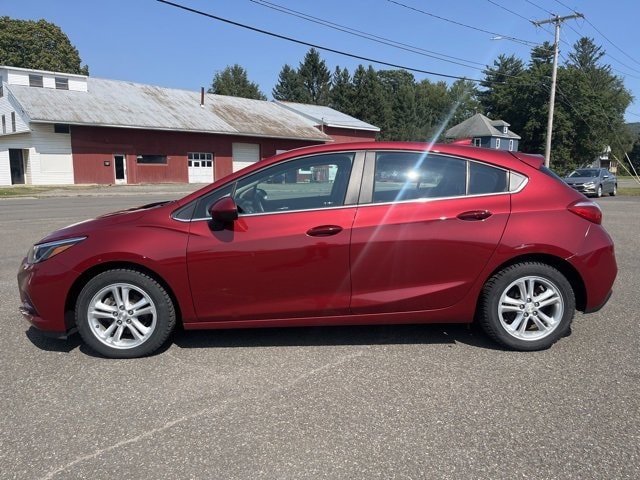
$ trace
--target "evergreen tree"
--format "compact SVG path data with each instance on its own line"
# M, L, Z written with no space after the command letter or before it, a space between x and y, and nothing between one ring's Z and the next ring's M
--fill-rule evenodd
M449 120L445 128L445 130L464 121L480 111L481 107L478 97L478 91L474 82L468 80L460 79L454 82L449 89L449 101L451 105L451 111L449 115Z
M329 105L329 94L331 83L331 75L324 61L320 59L319 52L312 47L305 56L298 69L297 73L302 83L305 92L306 103L318 105Z
M272 97L276 100L304 103L308 103L309 98L305 94L305 93L301 78L298 74L298 72L287 64L285 64L279 74L278 82L272 91Z
M386 132L389 126L391 114L388 98L385 93L385 90L375 69L371 66L366 69L360 64L353 75L354 96L353 105L353 116L368 123L378 126L381 130L381 138L386 138Z
M417 117L415 93L415 79L412 74L404 70L388 70L377 72L381 83L384 88L389 110L389 117L386 130L383 132L382 137L389 140L414 140L417 136Z
M353 113L353 105L352 101L354 95L353 86L349 72L347 68L341 69L337 66L333 74L331 82L331 87L329 95L330 100L329 105L332 108L350 115Z
M0 65L86 75L89 73L87 65L81 66L81 60L77 49L73 46L65 33L55 24L42 20L37 21L12 19L8 16L0 17Z
M223 71L217 72L214 76L211 88L207 91L210 93L261 100L267 100L266 96L261 92L257 84L248 80L248 76L246 70L236 63L235 65L226 67Z
M632 144L631 139L624 126L623 115L632 98L620 79L612 74L609 66L600 64L605 52L588 38L582 38L576 43L565 65L558 66L553 128L551 164L560 173L564 173L574 167L592 162L609 146L619 155ZM484 109L494 118L500 118L510 123L514 131L521 135L520 150L533 153L544 153L553 63L553 46L547 42L532 49L530 62L525 69L521 61L513 57L500 56L492 68L486 71L480 98Z
M419 82L416 86L416 95L417 141L434 142L442 139L442 135L448 124L448 119L451 113L451 105L448 86L444 81L433 83L426 79Z

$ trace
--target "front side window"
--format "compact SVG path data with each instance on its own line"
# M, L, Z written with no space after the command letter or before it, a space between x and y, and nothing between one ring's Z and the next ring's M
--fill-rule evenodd
M346 193L354 157L354 153L338 153L305 157L278 164L238 180L234 195L240 214L247 214L295 211L338 207L344 205Z
M210 219L209 209L217 200L232 195L237 204L240 215L319 209L344 205L354 157L354 153L341 153L311 156L278 164L244 177L233 183L221 187L200 198L195 205L187 205L175 214L174 218L182 220L197 220Z

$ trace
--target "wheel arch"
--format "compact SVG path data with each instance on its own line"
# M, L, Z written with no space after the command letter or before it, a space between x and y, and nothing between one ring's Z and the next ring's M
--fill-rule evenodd
M496 274L502 270L515 264L527 262L534 262L546 264L554 268L564 275L571 286L573 290L576 302L576 309L580 311L585 311L587 300L585 285L579 273L570 263L563 259L549 254L528 254L512 258L495 268L488 276L485 283ZM481 295L477 299L476 310L477 312L481 301Z
M86 283L92 278L99 274L110 270L121 269L126 269L140 272L150 277L161 285L166 291L173 303L177 322L182 323L182 317L179 303L173 290L167 282L156 272L149 268L134 262L122 261L110 261L93 266L82 273L75 281L69 290L65 302L65 326L68 332L75 329L75 317L74 313L75 307L79 294Z

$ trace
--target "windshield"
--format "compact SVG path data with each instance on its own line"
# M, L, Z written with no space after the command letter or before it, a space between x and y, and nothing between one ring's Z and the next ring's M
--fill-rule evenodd
M599 172L595 169L580 169L573 172L568 176L571 177L597 177Z

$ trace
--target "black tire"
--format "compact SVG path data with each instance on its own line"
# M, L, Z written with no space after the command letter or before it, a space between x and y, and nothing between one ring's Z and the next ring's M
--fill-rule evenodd
M174 305L166 290L155 280L149 276L138 271L126 269L114 269L99 274L88 281L80 293L76 302L75 317L77 329L86 344L101 355L112 358L135 358L149 355L158 349L168 338L177 323Z
M596 197L601 199L603 191L602 185L598 185L596 193Z
M614 185L611 192L608 194L611 196L616 196L617 194L617 185L614 184Z
M575 296L571 286L563 274L549 265L535 262L522 262L508 267L491 277L484 286L479 305L478 320L485 333L498 343L510 349L524 351L546 350L558 340L569 333L571 323L575 313Z

